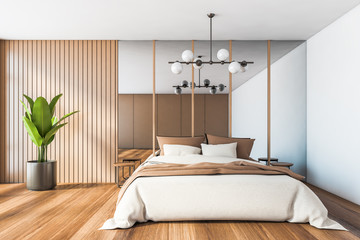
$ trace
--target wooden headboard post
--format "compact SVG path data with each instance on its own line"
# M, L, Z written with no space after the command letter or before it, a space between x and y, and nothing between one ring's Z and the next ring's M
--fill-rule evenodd
M153 156L155 156L156 138L156 104L155 87L155 40L153 40L153 85L152 102L152 131L153 149Z
M195 110L194 103L195 105L194 92L194 87L192 87L191 104L191 133L193 138L195 135ZM194 67L192 64L192 86L194 86ZM194 54L194 40L192 40L192 51Z
M271 42L269 39L267 42L267 164L270 165L271 153Z
M229 137L232 137L232 74L233 73L229 72ZM229 62L233 61L232 60L232 40L229 40Z

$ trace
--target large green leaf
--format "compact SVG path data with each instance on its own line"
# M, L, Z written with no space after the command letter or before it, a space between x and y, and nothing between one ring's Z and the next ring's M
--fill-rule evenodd
M37 128L36 127L27 117L23 116L23 121L26 129L31 139L34 143L36 146L40 147L42 145L43 139L38 132Z
M30 106L30 110L32 111L34 103L33 99L28 96L24 94L23 95L27 100Z
M38 97L35 102L33 106L32 117L32 121L35 125L40 135L43 137L51 130L52 126L51 117L52 119L52 117L49 106L46 100L42 97Z
M46 135L43 142L44 145L48 145L49 144L51 139L61 127L65 126L68 123L63 123L65 124L61 124L51 129Z
M54 134L49 140L47 143L47 145L52 144L50 143L54 140L55 136Z
M58 94L60 95L55 96L51 101L49 105L50 110L52 117L55 111L55 106L57 102L59 99L63 94Z
M74 114L80 111L75 111L70 113L69 113L65 115L61 118L60 119L54 126L55 126L68 117L69 117Z
M24 103L24 102L20 100L21 103L25 109L26 113L26 117L31 121L32 119L31 118L31 114L27 107Z
M56 116L53 116L51 120L53 127L58 121L58 120Z

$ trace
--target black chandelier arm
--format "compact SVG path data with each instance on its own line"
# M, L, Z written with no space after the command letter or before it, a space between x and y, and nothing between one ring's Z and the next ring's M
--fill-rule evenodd
M201 85L196 85L195 88L209 88L213 87L218 88L218 86L216 85L207 85L209 86ZM189 86L175 85L177 86L173 86L171 87L178 88L189 88ZM226 88L226 86L223 87Z
M233 62L225 61L227 62L223 61L211 61L205 62L205 61L201 63L203 64L229 64ZM172 64L176 62L178 62L182 64L196 64L196 62L192 62L176 61L169 61L168 64ZM238 61L239 64L247 62L245 63L247 64L254 64L254 62L252 61Z

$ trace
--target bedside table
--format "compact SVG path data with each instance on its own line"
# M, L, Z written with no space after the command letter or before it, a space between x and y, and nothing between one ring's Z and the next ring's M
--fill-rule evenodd
M276 163L271 163L271 166L284 167L288 167L290 169L291 166L293 166L293 163L285 162L274 162Z
M124 158L123 157L122 162L126 163L124 162L132 162L136 164L138 161L140 166L141 163L141 160L143 159L139 158Z
M259 162L264 161L265 161L267 166L268 162L267 164L268 158L267 157L262 157L258 158L258 160ZM278 158L270 158L270 162L278 162Z
M133 162L117 162L119 163L114 163L113 165L115 168L115 181L118 187L121 187L123 184L131 175L135 170L135 163ZM129 167L129 172L128 177L125 177L124 174L124 169L125 167ZM121 172L121 176L120 174L120 167L122 171ZM120 178L121 177L121 180Z

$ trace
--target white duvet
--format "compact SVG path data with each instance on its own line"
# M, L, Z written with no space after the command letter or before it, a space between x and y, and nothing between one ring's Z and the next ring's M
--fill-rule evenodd
M234 220L290 222L297 223L308 223L318 228L345 230L340 224L328 218L327 210L317 196L303 183L286 175L205 175L201 176L177 176L155 177L139 177L130 185L117 205L114 217L106 221L101 229L130 228L137 222L156 221L208 220ZM239 160L234 158L214 157L208 157L200 155L191 155L187 156L161 156L148 159L143 165L167 163L182 163L186 164L204 162L226 163Z

